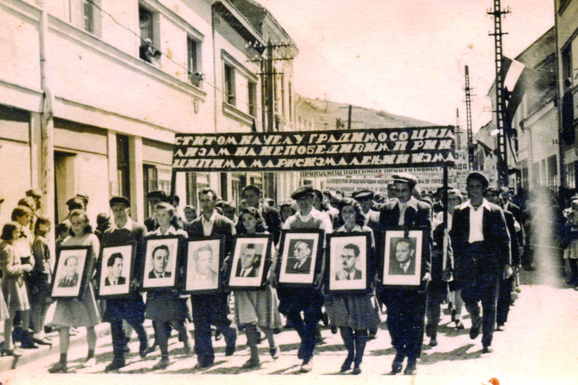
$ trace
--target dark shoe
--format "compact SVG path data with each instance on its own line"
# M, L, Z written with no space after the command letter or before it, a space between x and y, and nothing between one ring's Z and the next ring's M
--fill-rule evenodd
M270 348L270 354L272 358L276 360L277 359L279 358L279 348L277 347L275 348Z
M67 365L63 363L59 362L57 363L48 369L48 372L53 374L58 373L67 373Z
M438 345L438 343L436 339L435 338L431 338L430 341L429 346L434 347Z
M125 360L123 359L113 359L113 361L105 368L105 372L108 372L117 370L125 366L126 366Z
M171 363L169 359L167 358L163 358L151 368L154 370L159 370L166 369Z
M361 374L362 371L361 370L359 367L355 367L352 372L353 375L356 375Z
M472 339L476 339L480 333L480 330L482 325L482 321L483 321L482 317L480 317L476 320L472 320L472 326L470 330L470 338Z
M504 331L505 329L505 328L504 324L498 324L496 328L496 331Z
M22 356L22 352L16 347L12 348L14 349L6 349L2 348L0 351L1 356L7 355L8 356L18 357Z
M139 348L139 354L141 358L145 358L148 355L149 351L149 347L145 345Z
M342 373L349 371L351 368L352 362L353 364L354 356L352 355L348 355L342 365L340 371Z
M482 353L486 354L487 353L492 353L493 351L493 350L490 344L484 344L483 346Z
M225 351L225 356L231 356L235 353L236 349L236 346L233 344L234 345L230 345L226 346Z
M48 345L52 347L52 342L45 337L43 338L33 338L33 340L36 344L43 345Z
M260 360L258 359L250 358L249 360L245 362L242 366L243 369L249 369L256 368L260 366Z
M215 333L215 341L218 341L222 339L222 333L218 330L216 330Z
M214 364L214 360L201 360L203 361L198 361L194 368L195 370L206 369L212 367Z
M24 331L23 333L22 331L21 343L20 347L23 349L38 349L39 347L34 341L30 332L26 331Z
M404 375L413 375L417 374L416 362L410 363L409 361L404 371Z
M310 360L304 360L300 368L300 370L302 373L306 373L311 371L313 368L313 364L312 359L308 359Z
M142 356L140 357L145 357L147 355L153 353L156 349L157 345L155 342L153 345L148 347L141 353L140 352L138 353Z
M333 334L337 334L338 330L337 326L333 325L331 327L331 333Z
M457 320L455 321L456 329L461 330L463 330L465 327L463 323L459 320Z
M403 354L397 353L392 364L392 370L390 373L392 376L401 372L404 359L405 358Z

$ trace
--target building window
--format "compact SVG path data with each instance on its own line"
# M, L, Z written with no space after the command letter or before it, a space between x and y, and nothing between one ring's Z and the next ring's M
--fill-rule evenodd
M155 30L155 14L149 10L139 5L139 23L141 44L139 51L139 57L143 60L152 64L158 64L160 60L161 54L160 50L157 47L157 42Z
M116 135L117 149L117 171L119 187L119 195L126 197L130 199L131 192L130 191L130 159L129 140L128 136L120 135Z
M257 84L254 82L249 81L248 84L248 107L249 115L256 117L257 115Z
M197 40L189 36L187 38L187 66L189 79L193 85L199 87L201 83L204 78L204 74L202 73L200 64L201 64L200 56L201 52L200 49L202 44Z
M152 207L149 207L148 202L146 198L149 192L158 190L158 170L156 166L143 164L143 186L144 184L143 194L145 198L145 205L144 203L145 211L145 217L151 216L152 211Z
M83 0L83 12L84 26L84 30L91 33L96 33L95 22L95 5L92 0Z
M236 105L236 101L235 78L235 70L233 66L226 64L224 66L224 76L225 88L224 86L225 92L226 102L232 105Z

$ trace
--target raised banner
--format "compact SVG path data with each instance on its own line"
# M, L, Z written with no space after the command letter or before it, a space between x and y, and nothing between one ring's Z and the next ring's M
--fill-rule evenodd
M379 129L258 133L186 134L176 134L173 158L173 171L193 171L197 172L216 171L265 171L362 169L379 168L428 167L450 166L455 162L455 140L452 126Z

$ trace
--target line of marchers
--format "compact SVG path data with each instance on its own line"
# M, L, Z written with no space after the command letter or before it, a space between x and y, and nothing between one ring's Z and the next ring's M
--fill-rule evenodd
M438 165L455 163L455 158L450 150L439 153L422 152L411 154L396 154L361 156L312 157L298 158L272 158L268 159L258 158L230 159L203 159L199 158L187 159L173 159L173 169L196 171L208 169L243 170L254 170L258 169L275 170L281 169L285 171L289 170L312 169L320 167L333 168L338 168L388 166L405 166L419 164Z

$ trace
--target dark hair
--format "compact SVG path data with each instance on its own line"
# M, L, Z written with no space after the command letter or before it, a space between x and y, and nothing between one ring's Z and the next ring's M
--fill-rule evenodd
M166 250L166 251L170 256L170 251L168 246L164 244L162 245L156 246L153 250L151 254L154 260L154 257L155 253L159 250Z
M242 196L244 197L246 193L246 192L251 190L255 192L257 196L261 197L262 192L261 192L260 188L254 185L247 185L249 186L245 186L242 190Z
M37 233L40 225L46 225L50 226L51 225L51 221L46 217L42 216L39 216L36 220L34 232Z
M0 237L0 239L7 241L9 240L13 240L14 231L19 230L21 226L16 222L8 222L3 226L2 233Z
M358 257L360 254L360 249L358 245L351 243L344 245L344 249L349 249L353 250L355 256Z
M85 204L83 199L79 197L74 197L69 200L66 203L67 206L69 211L78 210L84 210Z
M166 202L161 202L155 206L155 210L162 209L166 210L172 218L175 214L175 207L170 204Z
M201 195L205 195L212 194L213 200L216 201L217 201L218 198L216 193L213 189L209 188L204 188L199 191L199 196Z
M22 206L27 207L31 210L34 211L36 210L36 202L34 199L34 198L27 196L28 197L21 198L18 202L18 206Z
M69 234L70 236L70 224L67 222L63 222L59 224L58 224L55 229L55 232L57 236L62 232L66 231L68 236Z
M248 207L241 210L239 216L239 222L243 225L242 229L244 233L246 230L243 223L243 214L247 213L248 214L253 216L257 221L256 227L255 230L257 232L265 232L267 228L265 221L260 211L257 209L253 207Z
M111 254L107 260L107 265L108 267L112 267L113 266L116 259L120 259L122 260L124 259L123 255L119 252L117 252L112 254Z
M32 211L29 207L25 206L18 206L12 210L11 219L13 221L17 221L17 218L24 216L25 214L29 214L31 217L33 213Z
M102 226L109 225L110 223L110 217L108 213L104 213L104 212L98 214L96 219L97 225L98 226Z
M365 216L362 212L361 205L355 199L351 198L344 198L339 201L338 205L339 213L339 217L342 225L345 223L342 216L342 211L344 207L348 206L352 206L356 212L355 223L356 224L362 227L365 223Z
M395 249L397 249L397 245L400 243L405 243L409 245L412 250L415 248L415 245L413 240L409 238L399 238L395 243Z
M88 234L93 232L92 227L89 222L89 219L85 211L80 209L75 209L70 212L69 217L71 219L75 216L79 216L84 217L85 221L86 221L86 225L84 229L84 234ZM74 235L76 234L72 234L72 230L70 235Z

